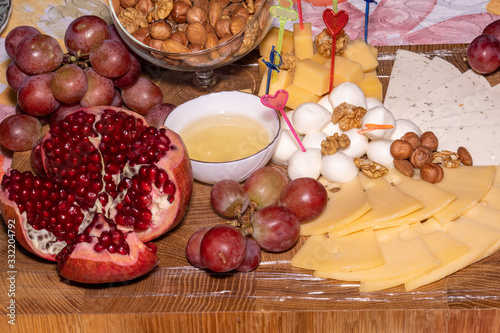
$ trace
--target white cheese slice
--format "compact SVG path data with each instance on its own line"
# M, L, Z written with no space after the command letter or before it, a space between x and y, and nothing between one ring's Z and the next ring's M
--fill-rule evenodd
M392 68L390 80L388 85L384 102L384 106L389 109L399 96L401 96L404 92L425 68L431 60L421 54L401 49L397 49L396 55L394 64ZM407 69L411 67L411 71Z
M462 97L490 87L489 83L485 77L476 73L472 70L469 70L443 83L439 88L432 91L427 95L405 110L399 115L400 118L411 119L419 114L427 112L427 110L432 109Z
M439 150L457 151L458 147L463 146L470 152L473 160L473 164L478 166L487 165L496 165L500 163L500 126L490 125L488 126L471 126L449 127L429 127L425 130L432 131L437 137L439 141Z
M440 117L431 119L420 125L420 130L425 131L430 127L446 127L469 126L500 126L500 109L496 108L494 109L488 109L480 111L468 112L463 113L459 114Z
M455 77L459 76L461 73L459 69L449 62L439 57L435 56L428 65L411 84L399 98L391 105L389 109L397 119L402 113L413 104L420 100L433 91L438 88L444 83Z

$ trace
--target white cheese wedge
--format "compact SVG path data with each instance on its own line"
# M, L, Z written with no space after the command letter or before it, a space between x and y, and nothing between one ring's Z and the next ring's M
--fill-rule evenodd
M439 150L447 150L456 152L460 146L467 148L471 155L473 160L473 164L479 166L500 164L500 126L490 125L492 126L471 126L449 127L429 127L425 129L431 131L436 135L439 141Z
M373 268L353 271L349 272L335 272L327 270L319 269L314 272L314 276L347 281L379 281L395 279L414 274L422 274L438 266L440 262L427 247L417 233L411 231L410 227L408 226L389 228L374 231L384 259L384 264Z
M357 219L371 209L371 205L368 200L367 196L361 185L358 176L352 180L345 183L339 184L340 190L336 192L328 191L328 200L326 208L320 216L314 220L306 223L301 224L300 235L315 235L327 233L333 228L338 228L346 225Z
M429 128L436 127L440 127L483 126L500 126L500 109L496 108L494 109L490 109L479 111L467 112L455 115L451 115L437 118L430 119L419 127L425 131Z
M389 222L409 214L423 207L423 203L416 199L399 190L388 182L383 178L372 179L361 173L358 177L372 207L372 209L351 223L338 227L334 227L329 231L329 235L333 237L340 237L357 231L376 228L380 225L388 225Z
M373 231L362 231L338 238L329 238L325 235L314 235L308 238L307 240L291 261L291 266L312 270L320 269L328 271L351 271L375 267L384 264L384 259L379 245Z
M449 192L456 194L457 198L445 208L433 215L441 223L445 223L454 219L460 216L477 204L481 198L485 195L491 186L495 173L495 168L492 166L475 166L471 167L465 166L461 166L457 168L443 168L444 173L443 180L435 185Z
M474 221L462 216L456 220L449 222L444 225L447 234L459 242L469 247L469 251L456 259L446 264L440 266L416 278L405 283L405 287L406 291L410 291L427 284L429 284L445 277L473 263L500 238L500 232L492 228Z
M390 106L389 110L393 113L396 118L400 118L401 113L411 106L413 104L417 102L449 80L460 75L461 73L459 69L449 62L439 57L435 56L422 72L418 76L405 91L402 95L400 95L394 103Z
M443 83L439 88L434 90L402 112L399 116L400 118L409 119L411 120L415 116L433 109L439 106L476 92L490 87L490 84L484 76L478 74L472 70L469 70Z
M404 92L425 68L429 64L430 59L421 54L401 49L397 49L396 55L394 63L392 68L390 80L387 89L384 101L384 106L389 109L399 96L401 96ZM411 71L407 70L411 67Z

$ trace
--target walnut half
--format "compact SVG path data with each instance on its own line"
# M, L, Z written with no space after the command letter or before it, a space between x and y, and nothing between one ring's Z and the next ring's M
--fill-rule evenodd
M355 158L354 161L355 165L366 175L371 178L377 178L381 177L387 173L388 169L382 165L373 161L367 159L359 158Z
M336 133L332 134L334 135L327 137L325 141L324 139L321 143L321 151L322 155L332 155L336 153L339 147L340 148L345 148L349 146L350 145L350 141L349 137L345 134L338 135L340 134Z
M461 161L458 154L454 152L446 150L441 150L443 151L438 151L433 153L433 163L440 164L445 167L450 168L456 168L460 166L461 162Z
M342 131L346 131L353 128L362 128L362 117L366 114L367 110L361 107L358 107L344 102L336 107L333 112L332 118L332 122L335 124L339 123L339 126Z

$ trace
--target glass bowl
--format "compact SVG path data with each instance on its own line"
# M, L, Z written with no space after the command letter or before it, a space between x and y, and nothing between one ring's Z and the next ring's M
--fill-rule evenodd
M182 139L184 129L188 128L195 122L211 117L222 117L227 114L246 116L260 123L267 132L270 142L259 151L247 157L225 162L207 162L191 158L194 179L211 185L223 179L232 179L240 182L249 177L251 173L267 164L270 160L277 146L281 132L280 119L276 111L265 106L261 103L259 97L247 93L235 91L223 91L200 96L180 105L171 112L166 119L165 126L178 133ZM257 132L252 137L257 139L261 135Z
M273 18L269 11L270 7L275 4L275 0L262 0L261 4L249 18L247 22L242 29L231 37L222 39L217 46L199 51L186 53L178 53L166 52L142 43L126 30L118 18L119 15L118 10L125 10L120 5L120 0L109 0L111 15L112 20L119 34L127 45L139 56L151 63L160 67L177 71L188 71L196 73L195 80L195 84L208 87L214 84L213 70L220 67L230 64L246 55L256 47L261 41L269 30L272 24Z

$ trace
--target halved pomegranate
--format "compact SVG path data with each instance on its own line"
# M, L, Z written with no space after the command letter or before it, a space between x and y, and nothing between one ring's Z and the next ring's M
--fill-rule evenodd
M9 171L2 179L0 196L2 214L5 220L15 220L16 237L22 246L41 257L58 261L61 275L75 281L91 283L122 281L145 274L157 264L154 244L143 244L160 236L178 224L185 214L192 190L193 178L189 158L180 137L174 132L164 127L160 128L149 127L143 117L134 112L113 107L86 107L71 114L52 126L38 147L37 159L41 161L47 177L42 177L29 172ZM102 240L111 231L121 240L108 243Z

